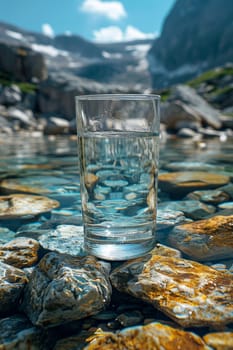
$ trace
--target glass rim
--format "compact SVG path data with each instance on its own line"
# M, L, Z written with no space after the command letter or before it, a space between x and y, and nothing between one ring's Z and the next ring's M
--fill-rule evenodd
M129 101L150 101L154 100L158 101L162 98L161 97L160 95L152 94L92 94L88 95L81 95L75 96L75 100L78 101L92 101L109 100L113 100L118 101L122 100Z

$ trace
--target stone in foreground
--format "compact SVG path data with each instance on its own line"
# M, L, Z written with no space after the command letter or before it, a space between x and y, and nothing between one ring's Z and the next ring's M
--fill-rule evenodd
M217 189L215 190L197 191L192 192L188 194L187 198L193 200L199 200L206 203L217 204L224 202L230 199L230 195L222 190Z
M216 350L233 350L233 332L215 332L217 333L212 333L206 334L203 338L207 345L208 344L212 348Z
M19 237L3 245L0 245L0 261L18 268L21 268L33 266L38 260L38 254L40 246L38 241L29 238Z
M5 350L21 350L25 349L30 350L43 350L43 345L41 335L41 330L37 328L32 326L26 317L20 314L5 318L0 320L0 349Z
M222 216L215 216L208 219L201 220L194 222L180 225L175 227L169 236L169 241L173 247L177 248L190 257L195 260L199 260L204 261L222 259L231 258L233 255L233 215L227 216Z
M155 247L151 250L150 254L164 256L169 256L179 258L181 257L181 252L178 250L162 244L158 243L157 243Z
M187 222L187 218L185 217L183 212L182 211L172 210L168 209L170 208L166 208L166 210L160 209L160 207L158 207L157 212L157 216L156 220L157 224L156 223L157 230L161 230L169 228L182 223Z
M165 213L168 210L172 210L179 211L183 212L186 217L195 220L203 219L204 218L211 214L215 213L216 210L214 206L210 205L208 205L197 200L181 200L177 201L174 201L164 202L160 204L160 209L163 209Z
M70 255L77 256L84 255L84 237L83 226L71 225L67 225L57 225L56 228L48 230L43 234L38 237L39 242L43 248L48 250L55 251L59 253L65 253Z
M181 172L176 172L160 174L159 177L159 185L162 191L168 192L177 195L184 195L190 192L197 190L202 190L213 189L224 185L230 183L230 178L227 176L213 173L209 173L200 171L185 171Z
M74 257L57 253L49 253L44 256L33 272L25 291L22 308L34 325L45 327L52 327L99 313L109 302L111 295L111 287L107 273L101 263L91 256L83 257Z
M55 200L42 196L27 195L21 194L14 194L7 196L0 196L0 219L9 219L18 218L26 216L34 216L43 213L48 212L55 208L59 207L59 202Z
M214 269L196 262L179 258L166 256L152 255L148 254L147 256L136 259L126 262L114 270L111 275L111 280L113 284L119 291L127 293L150 303L182 326L186 327L193 326L221 326L233 322L233 280L231 275L227 273L217 271Z
M19 269L4 263L0 261L0 313L5 313L13 311L18 306L18 302L23 290L25 284L28 280L24 272Z
M180 349L185 350L189 349L196 350L210 350L210 349L201 338L193 333L173 328L169 326L158 323L152 323L148 325L130 328L124 330L117 334L111 333L99 333L89 345L85 347L85 350L118 350L135 349L158 350L162 349L165 350L176 350Z

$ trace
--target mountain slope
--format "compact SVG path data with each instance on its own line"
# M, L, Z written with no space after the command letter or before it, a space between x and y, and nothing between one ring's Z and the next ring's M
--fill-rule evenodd
M59 35L51 39L43 34L30 32L9 24L0 22L0 43L11 45L18 47L25 47L43 55L48 69L48 74L56 72L58 73L63 72L80 77L94 80L102 84L118 84L124 87L129 87L129 89L136 88L143 91L151 86L150 77L146 55L152 44L153 40L140 40L128 42L107 44L96 44L86 40L79 36L75 35Z
M233 61L233 47L232 43L233 33L233 0L227 0L222 1L216 0L178 0L165 20L161 36L154 43L149 53L150 67L152 74L154 87L163 87L178 82L184 81L210 68Z

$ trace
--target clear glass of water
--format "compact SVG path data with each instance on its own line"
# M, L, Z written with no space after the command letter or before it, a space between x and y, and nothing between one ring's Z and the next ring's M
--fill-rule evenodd
M132 94L126 95L111 94L107 95L89 95L76 97L77 130L78 138L78 151L80 163L80 181L82 210L84 229L84 242L86 251L98 257L109 260L125 260L143 255L154 247L155 240L157 197L157 180L158 170L160 97L156 95L140 95Z

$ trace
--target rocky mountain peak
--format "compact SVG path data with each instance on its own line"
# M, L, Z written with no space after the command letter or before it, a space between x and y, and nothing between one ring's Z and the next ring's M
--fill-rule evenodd
M149 57L151 62L150 66L153 77L153 83L154 87L168 86L174 83L184 81L206 70L228 62L232 62L233 54L232 38L233 34L233 2L229 0L222 2L218 0L205 0L207 1L198 0L194 1L190 0L177 0L171 11L165 20L161 36L155 41L150 51Z

